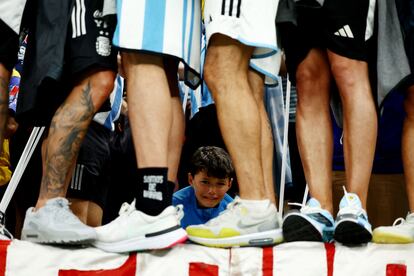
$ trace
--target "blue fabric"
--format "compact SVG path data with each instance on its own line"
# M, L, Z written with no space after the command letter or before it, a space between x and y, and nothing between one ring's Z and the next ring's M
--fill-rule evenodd
M233 201L233 198L226 194L218 206L214 208L199 208L196 199L195 192L192 186L188 186L178 191L173 194L173 205L175 206L179 204L183 204L184 216L181 221L181 225L184 229L190 225L204 224L211 219L218 216L220 212L226 209L228 204Z

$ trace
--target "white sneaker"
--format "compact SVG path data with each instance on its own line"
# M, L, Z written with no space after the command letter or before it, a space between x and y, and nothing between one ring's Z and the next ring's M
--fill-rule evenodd
M96 247L106 251L119 253L146 250L168 248L187 240L187 235L184 229L181 228L180 221L183 216L182 205L176 207L170 206L165 209L162 213L157 216L149 216L142 212L135 209L135 199L131 204L125 203L121 206L119 213L119 217L107 224L96 228L97 238L93 245Z
M410 213L406 215L406 219L402 218L395 220L392 226L385 226L379 227L374 229L373 234L373 242L378 243L392 244L413 243L414 241L414 213Z
M215 247L261 246L265 246L279 243L283 241L281 226L281 219L274 204L269 201L266 202L265 208L255 208L254 204L247 207L238 196L234 201L227 206L227 209L220 213L220 215L212 219L205 224L197 225L191 225L186 228L190 240L203 245Z
M67 199L58 197L47 201L45 205L36 211L32 207L27 210L22 232L22 240L26 240L38 243L59 244L88 244L96 238L96 233L94 229L82 223L70 210L68 201Z

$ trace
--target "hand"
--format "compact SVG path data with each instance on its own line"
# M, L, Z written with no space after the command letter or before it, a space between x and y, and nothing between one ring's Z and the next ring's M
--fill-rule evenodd
M5 138L7 139L9 138L17 131L18 125L17 121L15 120L14 116L10 115L9 114L8 119L6 125L5 134Z

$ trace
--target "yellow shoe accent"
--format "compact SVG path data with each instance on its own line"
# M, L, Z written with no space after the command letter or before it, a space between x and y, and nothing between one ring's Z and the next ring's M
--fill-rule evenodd
M388 244L400 244L413 243L414 241L412 238L396 234L380 232L376 232L374 229L373 236L373 242L375 243Z
M240 232L230 228L222 228L218 234L216 234L209 229L203 229L190 226L186 228L187 234L191 236L203 238L212 238L210 239L217 238L224 238L238 236L240 235Z

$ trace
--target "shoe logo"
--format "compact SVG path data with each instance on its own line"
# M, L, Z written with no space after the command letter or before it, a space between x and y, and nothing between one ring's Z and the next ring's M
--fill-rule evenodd
M238 221L237 226L240 228L245 228L257 226L263 223L263 221L260 221L252 220L245 218L247 219L242 219Z
M334 33L337 36L349 38L354 38L354 36L349 25L344 25L346 26L341 27L339 30Z

